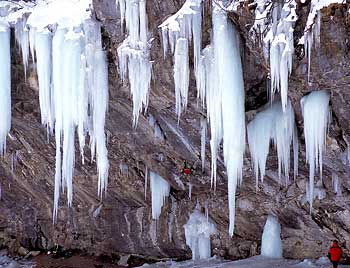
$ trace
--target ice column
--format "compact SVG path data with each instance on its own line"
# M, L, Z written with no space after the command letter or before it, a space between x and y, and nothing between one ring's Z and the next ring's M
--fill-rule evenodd
M10 30L8 25L4 24L0 21L0 76L0 139L0 156L4 154L6 149L6 138L10 130L11 126L11 62L10 39Z
M309 164L309 183L310 195L309 193L310 212L312 209L312 205L314 193L314 183L315 169L319 169L320 178L322 181L322 161L326 143L326 137L330 116L330 110L329 106L330 96L329 92L325 90L321 90L317 91L313 91L301 99L301 105L304 122L304 131L306 150L306 160Z
M276 217L269 215L267 218L264 228L262 236L261 255L266 257L273 258L282 258L282 242L280 237L281 231L281 226Z
M184 226L185 232L186 244L191 248L192 254L192 260L203 259L207 259L211 257L211 247L210 236L216 233L216 229L215 225L210 218L207 218L204 214L200 212L200 207L198 204L190 216L188 221Z
M152 219L157 220L158 220L161 213L162 206L164 205L165 199L165 198L169 196L170 191L170 187L169 183L156 173L152 172L150 172L150 184L151 188L152 208Z
M128 36L118 48L119 70L122 81L128 79L133 100L133 126L136 127L140 113L144 110L146 110L148 105L152 70L152 64L150 60L150 45L148 41L147 18L146 9L146 0L116 0L117 5L119 6L121 16L122 30L124 22L125 23Z

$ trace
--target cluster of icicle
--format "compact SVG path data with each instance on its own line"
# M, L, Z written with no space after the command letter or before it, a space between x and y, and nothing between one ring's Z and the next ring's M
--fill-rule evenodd
M82 161L84 164L84 150L86 136L89 134L92 160L96 154L98 174L98 193L100 197L107 187L109 163L107 157L106 139L104 130L108 99L108 75L106 57L102 49L100 26L97 22L90 18L91 14L86 11L89 7L89 1L84 0L76 3L69 1L53 1L49 3L39 2L30 12L18 17L15 23L15 32L16 40L22 51L23 61L26 73L30 49L32 58L36 64L39 87L39 99L42 124L46 126L49 135L54 134L56 142L56 166L53 220L56 221L57 215L59 195L61 189L67 188L68 205L71 206L73 192L72 185L75 155L75 131L77 130ZM10 55L9 26L0 26L0 38L1 50L0 54L1 68L0 81L5 87L1 86L1 101L0 109L4 109L0 116L6 115L6 120L0 120L0 144L5 144L4 140L10 126L10 89L9 74ZM64 12L68 12L66 18ZM4 128L1 124L5 124Z
M152 63L150 60L150 45L148 41L147 16L146 9L146 0L116 0L116 3L119 7L121 18L121 27L123 32L124 22L127 32L127 36L118 49L119 69L122 81L124 81L128 78L133 101L133 126L136 127L138 122L139 114L148 107L150 87L152 71Z
M255 15L255 23L251 30L253 38L258 38L262 41L265 52L266 59L269 59L270 66L271 92L271 99L277 90L280 92L282 105L284 111L287 105L288 93L288 81L292 68L292 58L294 51L294 38L293 40L294 25L297 19L296 10L296 1L294 0L278 3L280 2L258 0ZM268 17L271 17L271 22L267 24Z
M271 104L267 104L265 109L258 113L252 121L247 125L249 147L256 178L256 186L258 186L259 172L261 181L262 183L265 174L266 162L270 146L270 142L272 140L277 150L278 162L278 169L279 179L281 180L282 169L286 180L285 183L288 184L289 174L290 152L290 148L293 143L294 161L294 179L297 175L298 169L298 143L297 130L294 117L294 110L289 99L284 113L280 101L276 101Z
M318 91L314 91L304 97L300 100L304 122L304 131L306 150L306 159L309 164L309 195L308 193L310 208L311 212L313 202L314 192L314 185L315 169L319 169L320 180L322 180L322 172L323 154L326 146L326 135L329 123L330 115L330 110L329 106L330 96L329 92L325 90Z
M220 143L223 142L224 159L228 177L229 206L230 222L229 233L233 236L235 212L235 196L237 185L241 182L242 176L243 156L245 145L245 124L243 79L238 38L234 25L227 19L227 11L213 1L213 36L212 43L201 52L201 23L202 1L197 0L187 0L179 11L168 19L161 25L164 54L168 52L168 44L175 58L174 73L175 84L176 106L178 117L186 106L188 87L188 48L191 40L193 40L194 58L194 72L197 84L198 94L203 106L206 106L207 118L210 124L211 139L210 144L212 156L212 185L216 186L216 165ZM205 140L206 124L202 121L201 126L202 132L201 137ZM204 148L203 143L201 153L204 158ZM183 69L179 70L181 65Z
M203 214L200 210L199 203L197 205L192 213L189 217L189 219L184 226L186 243L190 248L192 252L192 260L203 259L207 259L211 257L211 247L210 236L216 233L216 229L215 225L210 218Z

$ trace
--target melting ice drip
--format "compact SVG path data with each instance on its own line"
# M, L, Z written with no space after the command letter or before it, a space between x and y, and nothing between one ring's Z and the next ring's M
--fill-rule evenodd
M138 122L139 115L143 110L147 110L148 105L152 70L152 63L150 60L150 45L148 42L147 17L146 10L146 0L116 0L116 3L120 10L121 18L121 27L123 31L124 21L125 23L128 36L118 48L119 70L122 81L125 81L127 76L130 85L130 89L133 100L133 126L136 127Z
M210 145L212 157L211 164L211 172L212 185L216 186L216 171L219 145L223 140L223 153L228 176L229 208L230 220L229 233L233 236L235 213L235 196L237 185L242 181L242 175L243 157L245 145L245 123L244 100L244 90L242 70L239 48L239 39L234 25L228 20L226 11L213 2L213 37L212 44L204 49L199 60L198 80L199 92L203 104L206 103L207 115L210 125L211 138Z
M158 220L161 213L162 206L164 205L165 199L165 198L169 196L170 192L170 186L168 182L159 175L157 173L151 172L150 173L150 186L151 190L152 206L152 219L157 220Z
M266 58L269 58L270 65L271 87L271 100L276 91L279 91L281 95L281 100L284 111L287 105L288 87L288 79L292 69L292 58L294 51L294 38L293 40L294 25L297 19L296 10L296 0L289 1L283 4L272 1L268 1L258 0L255 15L255 22L251 30L253 38L259 38L263 41L264 53ZM271 17L272 23L267 23L268 17Z
M282 258L282 242L280 237L281 231L281 226L276 217L269 215L267 218L264 228L262 236L261 255L266 257L273 258Z
M271 139L277 148L278 162L278 169L279 179L281 179L282 170L288 184L290 159L290 147L293 143L294 161L294 178L296 177L298 170L298 145L297 130L294 117L294 111L290 101L288 100L285 112L282 111L282 106L280 101L275 101L272 105L267 103L267 108L257 114L253 120L247 125L248 135L248 141L252 160L256 178L256 184L258 187L259 172L262 183L265 174L266 162Z
M10 130L11 126L11 62L10 39L10 29L8 24L0 21L0 64L0 102L0 156L4 155L6 148L6 138Z
M169 46L172 54L174 54L174 75L176 104L176 112L179 119L181 114L187 107L189 82L189 75L190 71L188 58L190 42L193 38L194 69L196 78L198 78L198 68L201 46L201 35L202 13L201 6L202 0L187 0L178 12L166 20L159 26L162 31L162 37L164 56L166 56Z
M210 218L207 218L204 214L200 212L200 207L198 204L190 216L188 221L184 226L185 232L186 244L191 248L192 254L192 260L202 259L206 259L211 257L211 247L210 236L216 233L216 229L215 225Z
M33 58L36 62L39 87L39 98L42 124L46 126L49 134L55 131L56 147L56 165L53 219L56 222L60 189L67 188L68 205L71 206L73 193L72 184L75 153L74 145L75 129L77 128L80 149L83 163L84 163L84 155L85 137L89 132L92 160L96 153L98 174L98 193L100 197L107 187L108 169L109 168L104 127L108 101L108 76L106 58L102 48L100 25L91 19L89 9L90 2L87 0L74 2L63 0L65 1L53 1L48 4L41 2L30 10L27 21L25 15L19 16L15 24L16 39L21 48L25 70L28 63L29 47ZM50 24L52 31L47 30Z
M319 168L320 179L322 180L322 161L326 143L326 135L330 117L330 110L329 106L330 96L329 92L325 90L318 91L314 91L305 96L301 100L301 105L304 122L304 131L306 150L306 160L309 164L309 196L310 212L312 208L314 192L314 183L315 169Z

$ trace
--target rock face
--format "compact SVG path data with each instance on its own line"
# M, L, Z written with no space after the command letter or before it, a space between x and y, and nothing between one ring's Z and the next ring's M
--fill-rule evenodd
M349 43L350 29L349 4L330 6L322 11L321 36L321 47L312 51L311 84L307 84L307 61L301 54L301 48L297 46L290 80L289 95L295 108L301 146L299 150L299 176L287 186L278 184L276 153L271 148L267 166L267 175L257 192L248 150L245 155L244 180L237 194L236 222L234 238L229 238L228 231L227 180L222 160L218 164L218 182L216 192L210 189L210 163L209 140L207 140L206 167L202 174L200 166L200 118L202 111L197 107L195 80L191 78L188 108L177 125L171 57L164 59L157 26L166 18L177 11L184 1L172 1L148 0L147 5L150 32L153 36L151 55L154 73L148 112L140 117L137 129L132 128L132 104L128 86L121 83L118 73L117 48L124 38L120 28L120 19L113 0L94 0L95 14L103 28L103 39L109 62L110 101L106 125L110 166L108 193L101 201L97 196L97 179L95 162L82 165L77 151L74 175L74 193L73 208L68 208L63 193L61 197L57 225L52 224L55 157L55 145L53 137L47 137L46 130L41 126L36 75L33 68L25 81L18 50L13 49L12 91L13 117L11 134L8 138L7 154L0 160L0 246L5 245L15 252L21 247L32 249L46 249L58 244L66 248L75 248L95 254L130 254L154 258L190 258L190 251L185 242L183 226L186 222L197 201L208 206L210 216L216 224L218 232L212 239L212 253L233 259L260 254L261 234L267 215L272 214L278 217L282 227L283 256L293 258L312 258L324 256L332 238L337 238L345 248L350 241L350 182L348 178L350 174L348 147L350 140L350 73ZM305 194L305 184L308 180L308 166L305 162L305 149L302 119L299 102L303 95L314 89L327 89L331 91L332 109L332 121L327 139L327 150L324 161L324 176L321 185L326 191L326 199L315 201L313 211L310 216L308 204L303 204L302 200ZM259 48L250 43L248 33L254 15L242 6L237 14L231 16L241 32L246 98L246 111L248 120L267 100L266 84L268 72ZM150 192L144 197L144 179L146 167L158 173L171 184L171 192L158 222L152 221ZM299 19L296 26L295 45L302 34L310 3L298 7ZM153 129L148 122L150 116L154 117L164 135L164 140L155 138ZM210 28L210 18L207 12L204 19L203 46L209 42ZM180 175L185 160L196 168L194 174L186 177ZM332 174L340 178L342 195L333 193ZM193 185L191 199L189 199L189 184Z

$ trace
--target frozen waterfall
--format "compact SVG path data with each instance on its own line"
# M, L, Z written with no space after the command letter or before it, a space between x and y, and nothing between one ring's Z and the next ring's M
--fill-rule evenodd
M330 118L330 110L329 106L330 94L327 90L320 90L318 91L313 91L300 100L304 122L304 131L306 150L306 160L309 164L309 186L310 192L309 196L310 212L312 207L314 192L314 183L315 169L319 169L319 176L322 181L322 164L323 154L325 150L326 142L326 136Z

